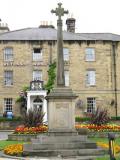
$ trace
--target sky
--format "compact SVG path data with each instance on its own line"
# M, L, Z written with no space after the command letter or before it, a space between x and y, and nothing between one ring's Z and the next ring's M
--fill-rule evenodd
M63 5L64 9L69 11L69 14L62 17L63 21L63 30L66 30L66 26L65 23L67 18L70 17L74 17L76 20L76 32L83 33L104 33L108 32L118 34L120 34L120 0L0 0L0 17L2 21L3 22L7 23L10 30L16 30L24 28L33 27L37 27L44 21L48 21L48 24L52 22L52 23L56 28L57 19L56 15L51 13L51 10L56 8L58 3L61 2Z

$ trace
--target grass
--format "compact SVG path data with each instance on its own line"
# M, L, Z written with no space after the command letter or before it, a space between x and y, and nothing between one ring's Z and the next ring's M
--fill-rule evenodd
M22 144L26 142L17 141L14 141L4 140L0 140L0 150L2 150L7 146L13 144Z
M98 142L108 143L108 138L89 138L91 141ZM115 140L115 144L120 145L120 138L116 138Z
M103 157L94 159L97 160L110 160L110 157L109 156L105 156ZM120 160L120 155L115 157L117 159L115 160Z

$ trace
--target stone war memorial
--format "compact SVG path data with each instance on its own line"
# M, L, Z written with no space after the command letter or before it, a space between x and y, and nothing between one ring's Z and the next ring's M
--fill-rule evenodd
M50 157L54 157L58 156L63 157L74 157L78 156L83 159L85 160L89 159L89 160L94 158L92 157L98 156L104 154L104 152L102 149L98 149L96 143L92 142L90 142L87 138L87 132L85 129L81 129L78 136L77 130L76 132L75 127L75 100L77 97L73 92L71 88L65 87L64 72L63 50L63 45L62 24L62 19L61 19L64 14L68 14L68 11L64 10L61 3L58 3L58 7L54 10L50 11L53 13L57 16L58 16L57 25L57 76L55 88L46 96L46 98L48 105L48 133L46 134L41 134L37 136L37 139L32 139L31 141L31 145L29 144L24 144L24 154L26 155L33 156Z

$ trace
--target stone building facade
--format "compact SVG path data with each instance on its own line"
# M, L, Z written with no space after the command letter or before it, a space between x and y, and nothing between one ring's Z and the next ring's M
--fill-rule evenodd
M107 33L98 33L94 34L82 33L72 33L64 31L63 36L64 41L63 43L63 47L65 67L65 79L66 87L70 86L73 90L78 96L76 100L76 115L83 116L94 111L97 107L106 108L109 112L111 116L120 116L120 70L119 72L120 64L120 36L115 34ZM15 116L20 115L20 108L16 101L23 86L29 86L30 82L34 79L39 79L44 81L44 84L46 84L48 79L48 72L49 64L56 60L57 42L57 30L50 26L44 26L37 28L28 28L15 31L11 31L1 34L0 35L0 116L6 111L12 111Z

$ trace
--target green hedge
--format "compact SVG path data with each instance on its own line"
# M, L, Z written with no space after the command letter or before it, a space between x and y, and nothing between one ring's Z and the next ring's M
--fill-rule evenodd
M77 117L79 116L75 117L75 122L80 122L89 121L91 119L88 117Z
M4 117L0 117L0 122L11 121L22 121L22 118L20 117L15 117L11 119Z
M81 117L77 116L76 118L75 116L75 122L83 122L91 120L90 119L90 117ZM120 117L111 117L111 119L109 120L115 121L120 120Z
M120 120L120 116L116 117L111 117L111 120Z

